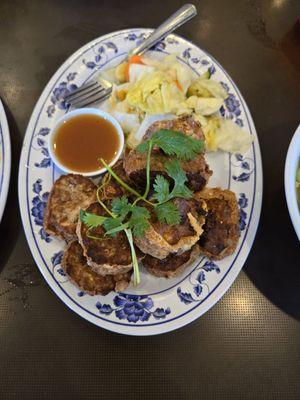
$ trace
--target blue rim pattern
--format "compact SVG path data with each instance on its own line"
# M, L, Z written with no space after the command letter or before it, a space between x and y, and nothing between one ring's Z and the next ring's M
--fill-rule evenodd
M256 158L254 145L252 145L253 150L255 170L254 171L254 188L252 206L249 218L248 226L245 235L237 253L232 263L221 280L207 296L201 300L202 301L185 312L173 318L163 321L150 324L135 325L122 323L120 322L110 320L102 317L97 314L91 312L83 307L72 298L69 295L51 273L51 272L41 252L36 240L33 230L32 222L30 218L31 232L37 249L51 277L68 298L80 308L94 317L96 317L110 323L126 326L144 327L154 325L165 324L173 320L180 318L189 313L201 304L218 288L232 268L242 248L247 236L249 226L251 222L255 202L256 184ZM214 62L223 72L236 90L239 99L243 108L252 134L253 134L244 103L236 86L232 80L216 60L209 55ZM38 121L40 117L41 111L40 111L36 120L32 137L31 138L27 162L29 164L32 142ZM28 215L30 215L29 197L28 188L28 175L29 171L27 170L26 174L27 200ZM105 40L106 40L120 34L118 33L110 36L106 36ZM87 49L78 56L73 62L89 50ZM54 85L58 82L66 70L64 70ZM99 45L103 40L95 43L94 46ZM42 110L47 100L46 99L40 110ZM198 265L202 262L200 261ZM166 289L170 290L171 288Z

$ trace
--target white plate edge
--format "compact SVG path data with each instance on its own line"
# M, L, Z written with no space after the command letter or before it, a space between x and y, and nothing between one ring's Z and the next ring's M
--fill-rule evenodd
M19 202L23 226L30 249L37 264L38 265L43 263L31 238L31 233L28 227L30 224L26 206L24 207L22 203L21 188L22 176L26 170L20 167L25 164L25 148L32 137L27 136L27 132L32 130L37 115L42 103L45 99L44 93L48 91L53 84L52 83L61 73L62 69L68 64L72 64L74 59L82 52L82 48L93 47L101 38L101 41L112 34L119 34L129 32L136 30L151 31L151 29L137 28L130 28L109 33L93 40L79 49L74 53L60 66L56 72L50 79L43 91L32 113L27 127L20 159L18 188L19 198ZM172 321L167 325L141 326L137 329L132 330L133 325L129 327L122 325L122 331L118 330L118 326L102 320L100 326L111 331L124 334L139 336L145 336L165 333L181 327L193 321L202 315L218 301L231 286L244 264L244 263L238 268L233 268L228 274L226 278L220 285L207 304L200 313L197 309L192 311L186 316L180 317L180 323L174 327ZM255 207L257 215L251 226L255 225L255 229L251 230L251 236L247 236L247 250L244 246L241 250L243 257L246 261L254 240L259 222L261 211L262 197L263 179L261 157L259 142L257 140L254 145L256 154L257 177L261 178L259 183L256 179L257 191L260 195L255 198L256 205ZM48 277L52 278L46 269L38 267L50 287L63 302L75 313L99 327L98 320L94 317L83 311L65 295L59 287L49 284ZM241 93L233 80L227 73L218 61L205 50L200 49L205 53L214 61L220 65L222 69L229 77L241 99L252 130L257 134L251 114ZM184 38L178 35L174 35L190 43L199 48L199 46ZM27 224L25 228L25 219ZM187 321L184 320L187 316Z
M9 187L11 171L11 144L10 137L9 128L5 111L0 99L0 118L2 129L3 144L5 153L5 158L3 172L3 176L2 189L0 195L0 224L2 219L7 199Z

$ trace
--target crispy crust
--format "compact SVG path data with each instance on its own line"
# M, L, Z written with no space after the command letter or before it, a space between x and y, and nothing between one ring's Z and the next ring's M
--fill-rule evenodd
M152 223L143 237L135 238L135 243L143 253L150 255L161 260L166 258L171 254L181 254L191 249L191 247L197 243L203 231L202 227L205 222L205 216L197 213L192 208L191 211L186 212L184 225L189 227L185 234L175 241L171 240L167 240L167 236L164 237L163 230L158 228L158 225L164 225L166 224ZM173 228L176 235L176 230L182 228L181 224ZM203 200L201 207L205 209L206 205ZM186 200L180 199L181 202L190 203Z
M165 129L177 131L181 131L192 137L196 139L203 140L204 136L199 122L195 121L193 117L189 115L183 115L183 116L170 120L165 120L157 121L150 125L145 134L144 137L145 140L150 139L153 134L160 129Z
M184 116L173 120L168 120L158 121L151 125L144 136L145 140L149 139L154 133L160 129L169 129L183 132L187 135L202 140L204 139L200 124L192 119L190 116ZM193 160L180 162L181 166L186 173L188 180L187 185L193 190L201 190L207 183L212 173L204 158L204 154L198 154ZM127 175L138 187L145 187L146 173L147 153L140 153L133 149L124 158L123 165ZM171 160L173 157L168 156L158 149L154 149L152 153L150 164L151 174L151 181L152 183L158 173L163 175L168 179L164 166L166 162Z
M153 275L157 277L171 278L180 275L184 270L188 266L194 261L195 261L200 252L199 247L196 243L193 248L179 255L177 254L171 254L164 259L160 260L147 254L143 260L143 264L147 271Z
M61 239L70 240L76 239L76 227L80 208L86 208L90 204L96 200L96 185L89 179L80 175L74 174L70 174L66 175L63 175L54 183L47 202L43 225L46 232Z
M107 172L103 177L101 183L102 185L103 183L103 188L101 191L101 200L103 201L107 200L111 200L116 197L127 196L131 194L125 190L122 186L118 184L114 178L112 177L109 178L109 174ZM125 171L123 167L123 160L119 160L114 166L112 169L122 180L126 182L130 185L132 184L128 178ZM105 184L106 180L108 182Z
M220 260L234 252L238 243L240 234L239 220L240 216L238 205L235 194L229 190L222 190L219 188L207 188L202 191L195 194L194 197L197 199L205 200L208 208L208 213L204 227L203 226L204 231L200 238L199 243L201 253L213 260Z
M96 273L88 266L81 247L77 241L71 241L65 249L62 261L62 267L69 278L79 289L92 295L105 295L112 291L121 291L125 290L129 283L131 278L131 271L124 274L102 276Z
M126 273L132 269L132 264L130 247L128 241L124 232L120 232L114 237L109 237L111 236L104 237L105 232L104 228L100 226L91 230L90 229L90 234L101 239L95 239L87 237L87 228L79 219L76 231L77 232L78 240L83 249L84 256L86 257L88 265L97 273L103 275L113 275L121 273ZM98 215L106 215L99 203L92 203L85 211Z

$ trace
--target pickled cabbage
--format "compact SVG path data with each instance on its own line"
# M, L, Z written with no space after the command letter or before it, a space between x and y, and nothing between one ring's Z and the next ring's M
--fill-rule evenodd
M228 93L226 91L219 82L216 81L212 79L204 79L200 77L191 84L188 89L188 96L208 97L212 97L225 99L228 97Z
M244 130L242 129L236 124L233 121L224 119L217 116L208 118L206 125L202 127L205 136L206 146L207 151L214 151L221 150L226 152L235 153L244 153L248 150L250 146L253 141L253 137Z
M138 111L142 111L148 114L155 114L172 113L179 114L192 111L187 105L185 96L171 76L161 71L156 71L146 75L129 88L126 97L126 102Z

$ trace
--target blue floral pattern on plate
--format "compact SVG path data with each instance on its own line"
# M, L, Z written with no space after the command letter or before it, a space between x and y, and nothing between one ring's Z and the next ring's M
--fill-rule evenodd
M220 83L227 92L228 96L225 100L225 105L221 107L220 112L221 115L226 118L233 120L238 126L242 128L244 126L243 119L239 116L241 116L241 104L234 93L230 91L230 89L227 83L221 81Z
M79 87L73 82L77 76L78 72L71 72L66 76L66 80L61 81L54 89L52 92L51 100L51 104L47 108L47 113L48 117L52 117L56 109L57 108L64 111L68 111L68 104L65 103L64 98L73 91ZM109 58L108 51L114 54L118 53L118 48L116 44L111 41L107 41L102 44L98 47L93 56L93 58L83 58L82 62L89 70L93 70L100 67L107 62L108 56Z
M62 81L53 89L52 94L50 98L52 104L49 105L46 110L48 117L52 117L56 109L57 108L66 111L68 107L63 98L79 87L75 84L73 82L77 74L77 72L71 72L66 76L66 80Z
M49 234L44 231L43 227L43 223L44 215L48 199L49 193L50 192L46 192L42 193L42 181L41 179L37 179L35 183L33 185L33 193L36 195L32 198L32 202L31 215L33 216L35 225L39 227L41 227L39 231L39 236L40 234L41 239L48 243L50 243L52 239L51 238Z
M51 160L47 146L47 144L45 138L50 132L50 128L41 128L37 134L36 137L37 138L36 143L36 147L33 147L37 150L40 151L43 156L42 160L34 163L35 167L42 168L47 168L51 166Z
M108 304L103 304L98 301L95 305L101 314L109 315L114 312L116 317L121 320L126 320L129 322L134 323L148 321L152 315L155 319L163 319L172 312L168 306L166 309L162 308L156 308L153 312L154 303L151 297L147 296L141 296L125 294L121 293L114 297L113 301L115 308Z
M42 227L48 193L59 174L48 161L47 144L47 136L56 119L66 112L66 106L62 99L64 94L73 90L84 82L97 76L98 70L105 65L109 68L114 59L129 51L149 34L150 30L134 29L111 34L95 41L82 49L62 67L49 84L50 89L42 95L43 105L33 113L27 132L21 162L26 168L20 170L20 205L24 226L29 243L38 264L48 282L68 306L82 316L102 327L124 333L148 334L159 333L173 329L187 323L203 313L220 297L233 281L230 275L233 270L235 275L241 267L246 257L254 236L260 204L256 193L260 193L261 179L259 149L254 147L244 156L239 155L228 157L226 163L211 165L212 169L228 173L227 184L238 196L240 211L241 240L235 256L216 263L209 262L205 259L199 259L178 278L167 280L151 277L142 270L143 286L136 288L130 286L127 290L133 293L112 293L104 297L100 296L92 297L77 289L68 279L61 267L61 260L64 243L46 235ZM178 58L192 68L196 73L201 74L208 69L218 81L223 82L225 89L229 92L228 100L221 112L240 126L255 133L250 115L232 81L213 58L192 44L177 36L171 34L153 49L158 57L162 57L164 53L176 53ZM257 166L259 171L259 181L257 181Z
M240 229L241 231L245 230L247 224L246 219L247 221L247 214L245 210L247 209L248 205L248 200L245 194L246 193L240 193L240 197L239 198L238 203L240 210L240 220L239 218Z
M251 175L254 171L254 164L253 159L248 157L244 159L244 156L240 154L237 154L233 157L235 157L235 162L231 161L232 167L237 167L238 169L244 171L237 175L235 174L232 175L232 179L237 182L245 182L249 181Z
M114 54L118 53L118 47L112 42L106 42L99 46L98 48L95 55L94 54L93 58L88 60L88 61L84 58L82 61L85 66L89 69L94 70L92 69L98 68L106 62L108 58L108 56L107 52L113 52Z
M61 262L63 257L64 251L62 250L59 251L53 254L52 258L51 256L52 272L54 277L61 283L63 283L68 282L68 278L64 270L61 266Z
M183 292L181 286L178 286L177 291L177 295L181 302L187 305L191 304L193 302L201 302L202 300L201 294L202 295L206 294L203 292L209 293L210 291L209 285L206 282L206 273L211 273L209 272L214 271L218 274L221 272L220 267L212 261L206 261L203 266L200 266L194 269L194 271L190 274L189 279L193 291L194 296L189 292Z

